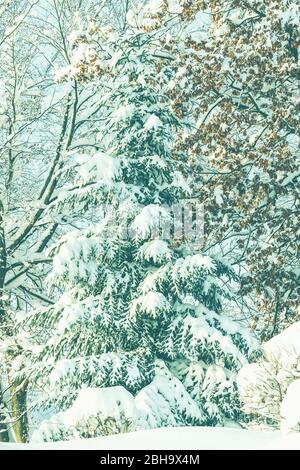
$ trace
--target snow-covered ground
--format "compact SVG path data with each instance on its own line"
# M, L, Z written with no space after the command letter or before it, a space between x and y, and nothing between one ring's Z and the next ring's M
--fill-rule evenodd
M293 449L300 450L300 433L283 435L278 431L256 431L231 428L185 427L180 427L176 428L167 428L143 431L92 439L64 442L41 444L0 444L0 450L53 449L63 449L130 450L145 450L149 449L162 450L166 449L173 450L227 450L282 449Z

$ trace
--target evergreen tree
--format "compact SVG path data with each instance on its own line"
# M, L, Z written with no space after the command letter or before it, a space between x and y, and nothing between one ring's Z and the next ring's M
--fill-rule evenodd
M123 386L134 395L143 408L148 426L224 423L227 418L238 419L239 411L235 373L256 347L256 342L250 333L224 313L223 302L232 299L237 278L230 267L220 260L202 255L196 245L185 237L175 238L173 208L190 195L186 166L187 155L174 150L175 136L184 131L186 122L178 117L165 90L174 73L171 56L161 48L154 35L137 29L121 35L94 26L74 36L73 64L64 73L95 87L103 112L103 121L97 135L97 151L70 155L70 167L74 177L74 186L60 195L58 205L63 210L81 210L91 217L90 223L63 237L53 249L54 261L50 284L63 294L54 305L29 313L19 325L20 336L29 330L36 343L29 353L30 362L21 373L47 392L46 403L53 402L61 411L72 405L79 391L86 387L100 387ZM165 230L169 225L171 236L167 236Z

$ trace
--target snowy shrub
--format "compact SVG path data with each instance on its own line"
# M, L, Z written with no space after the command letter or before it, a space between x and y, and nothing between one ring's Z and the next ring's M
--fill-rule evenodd
M248 364L241 369L238 374L237 380L240 397L245 412L250 415L250 423L253 424L265 425L288 430L296 429L299 424L299 410L300 396L299 389L300 367L300 322L297 322L284 331L267 342L262 347L262 358L256 363Z
M58 413L54 415L48 420L43 421L37 430L34 431L31 440L33 442L66 440L74 438L90 438L128 432L138 430L141 425L141 418L135 404L133 396L122 387L107 388L99 389L88 388L80 391L77 398L74 403L67 411Z

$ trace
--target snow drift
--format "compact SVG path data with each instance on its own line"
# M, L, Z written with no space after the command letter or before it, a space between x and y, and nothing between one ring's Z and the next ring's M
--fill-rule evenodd
M66 442L47 443L39 444L34 443L28 444L0 444L0 450L28 450L32 449L36 450L75 449L117 450L145 450L149 449L162 450L222 450L289 449L300 450L300 433L286 435L282 435L279 431L254 431L230 428L186 427L179 427L177 428L164 428L130 433L92 439L75 440Z

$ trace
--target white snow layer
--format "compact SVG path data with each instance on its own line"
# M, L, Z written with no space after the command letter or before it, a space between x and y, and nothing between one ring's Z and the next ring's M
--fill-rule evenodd
M152 261L155 263L165 261L169 261L172 257L172 253L168 246L167 241L156 239L146 243L140 248L139 253L141 258L148 261Z
M101 152L97 152L92 156L88 155L84 156L80 156L79 160L81 160L80 177L83 182L87 182L91 177L95 177L98 181L104 185L109 186L113 183L114 180L118 177L120 169L120 163L119 159L108 154Z
M143 239L147 237L151 234L153 236L158 230L161 226L163 221L169 221L170 217L169 211L165 208L161 206L153 204L151 204L142 208L140 212L135 218L133 222L131 227L136 235L137 237L141 237Z
M300 432L300 380L296 380L290 384L288 388L285 396L281 404L281 410L282 422L281 427L283 432L296 431Z
M278 362L283 366L288 367L292 365L296 361L300 358L300 321L298 321L285 330L281 333L275 336L263 345L264 354L267 360L273 362L274 360Z
M147 120L144 127L148 131L152 129L156 129L155 130L163 126L161 119L160 121L159 117L153 114L147 119Z
M160 313L171 310L171 306L168 301L162 293L151 291L141 296L132 302L131 314L134 318L138 310L150 315L154 318Z
M38 444L33 443L29 444L0 444L0 450L21 450L40 449L44 450L67 449L73 449L118 450L136 450L140 449L145 450L149 449L162 450L168 449L171 450L237 450L274 449L287 450L289 449L300 450L300 433L295 433L287 435L283 435L278 431L255 431L231 428L210 427L176 427L174 428L164 428L135 432L104 437L99 438L76 440L65 442L61 442Z
M77 398L71 408L64 413L66 419L70 420L71 425L76 421L87 419L95 414L100 413L104 419L111 416L117 417L122 411L129 417L135 417L136 413L136 409L133 396L123 387L119 386L114 387L99 388L87 388L80 391Z

